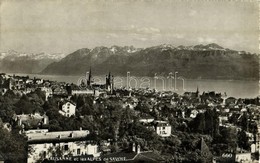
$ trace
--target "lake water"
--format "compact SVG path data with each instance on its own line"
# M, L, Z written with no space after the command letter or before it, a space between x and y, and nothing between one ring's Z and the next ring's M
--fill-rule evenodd
M188 79L177 77L176 81L172 78L160 77L156 78L148 77L135 77L128 75L130 76L120 77L119 76L114 78L115 87L119 88L121 87L144 88L148 87L159 91L168 90L176 92L181 94L187 91L192 91L194 92L199 88L200 93L204 92L213 91L217 92L222 93L226 92L227 96L232 96L238 98L253 98L259 95L259 82L255 81L228 80L220 80L192 79ZM35 77L39 78L48 79L54 81L73 83L77 84L82 81L86 81L86 77L84 75L80 76L72 76L52 75L48 75L28 74L31 78ZM94 79L96 83L105 83L105 76L95 76ZM16 74L19 75L26 75L24 74Z

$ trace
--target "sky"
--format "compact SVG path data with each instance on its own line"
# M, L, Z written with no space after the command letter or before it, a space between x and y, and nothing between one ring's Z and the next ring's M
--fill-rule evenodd
M259 34L259 29L258 4L251 0L245 0L244 2L237 0L167 0L63 0L0 0L0 52L12 50L29 53L70 53L82 48L93 48L97 46L110 46L114 45L125 46L134 46L140 48L164 44L171 44L176 46L183 45L194 45L201 44L216 43L226 48L237 50L242 50L254 53L259 53L259 46L258 42Z

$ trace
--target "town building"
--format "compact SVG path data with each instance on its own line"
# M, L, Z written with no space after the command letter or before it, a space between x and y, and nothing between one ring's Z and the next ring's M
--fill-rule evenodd
M28 149L32 150L34 152L29 153L27 163L34 163L37 161L41 161L45 159L50 160L57 158L64 159L67 157L71 157L80 156L90 155L93 157L98 157L100 156L100 152L98 150L98 145L90 141L86 141L86 136L90 135L88 130L61 131L55 132L41 131L34 130L36 131L34 131L29 131L26 133L28 146ZM59 156L57 156L57 153L59 153ZM61 152L56 152L59 151Z
M74 114L75 116L76 108L76 104L72 103L74 102L69 101L65 101L67 100L63 101L59 103L60 107L59 113L64 116L69 117L73 116Z
M171 127L168 122L164 121L154 121L155 125L155 129L157 134L162 137L169 137L171 134Z
M64 86L59 86L57 87L52 89L52 94L55 96L67 96L68 94L67 90L62 87Z
M140 144L133 142L129 149L127 149L117 152L105 155L102 156L103 163L104 162L137 162L152 163L165 162L165 159L158 154L158 153L151 151L145 151L141 148Z
M144 123L152 123L154 120L154 118L150 116L143 116L139 121L139 122Z
M235 162L241 162L248 163L252 162L251 155L251 153L249 152L243 152L239 153L236 153L235 156Z
M43 79L34 78L34 80L33 80L35 84L37 84L38 85L43 83L44 82Z
M91 88L95 90L105 90L111 94L113 94L114 88L114 77L112 76L110 72L109 73L107 76L106 74L105 83L103 84L94 83L94 81L92 77L92 72L90 67L90 70L88 74L87 85L85 85L89 88Z
M45 101L47 101L49 97L51 97L53 92L51 88L49 87L44 87L46 86L42 87L39 87L40 90L44 92L45 97Z
M44 114L45 115L39 115L41 114L36 112L33 114L28 114L14 115L13 118L17 123L20 126L22 126L22 128L37 128L42 126L43 125L47 125L49 124L49 120L48 116Z
M171 130L172 128L170 124L169 126L169 123L165 121L154 120L153 118L143 118L145 119L140 119L139 122L140 122L145 126L150 129L154 130L156 134L162 137L167 137L171 136Z
M74 89L72 90L71 91L71 95L94 95L95 91L96 90L86 89Z

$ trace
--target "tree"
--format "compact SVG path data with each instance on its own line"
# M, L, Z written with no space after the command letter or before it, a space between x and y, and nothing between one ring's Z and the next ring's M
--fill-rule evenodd
M235 128L222 128L220 131L221 137L218 137L220 138L216 140L218 141L214 140L217 142L221 142L227 145L227 150L234 150L236 147L237 138L236 135L237 135L236 130Z
M8 89L6 93L5 92L4 97L7 97L11 99L16 99L19 97L16 95L15 94L12 90Z
M252 132L254 136L254 143L256 143L257 135L258 131L258 127L256 122L252 123L251 122L249 129L250 127L250 132Z
M129 129L128 131L129 127L128 129L130 123L132 123L132 121L135 117L134 116L134 112L130 109L126 108L121 111L123 112L122 115L119 128L120 128L119 131L119 138L123 138L129 134Z
M217 135L219 131L218 132L219 124L218 114L216 110L217 109L212 110L208 109L204 114L205 114L205 133L211 135L213 137Z
M39 89L35 89L37 90L33 93L36 94L42 101L43 102L44 102L46 98L45 93Z
M205 133L210 135L213 136L214 126L213 115L214 117L213 113L214 114L212 110L208 110L203 114L205 114L204 118L205 116Z
M62 128L57 120L50 120L49 125L49 131L61 131L62 129Z
M51 110L53 111L56 110L57 114L59 109L59 104L58 106L60 99L61 98L57 98L54 97L50 98L49 97L48 101L45 101L42 107L44 112L47 112Z
M238 130L237 137L237 141L238 147L243 148L241 149L249 150L250 148L249 140L248 136L247 136L245 131L243 130L239 131Z
M89 96L80 96L76 98L74 98L76 102L77 106L77 112L78 114L76 115L92 115L94 114L93 109L93 98Z
M219 135L219 114L216 109L215 107L213 110L213 138Z
M39 90L38 91L31 93L27 95L31 104L34 106L35 111L42 112L43 112L43 110L42 105L43 105L45 101L44 97L45 99L45 95L44 94L42 95L43 92Z
M190 125L192 126L190 126L194 132L203 133L204 133L205 129L205 115L203 113L199 113L196 117L197 118L194 118Z
M5 97L1 96L0 99L0 118L1 118L3 122L9 122L9 124L12 120L12 117L15 112L14 111L15 108L12 103L11 99L10 99L7 97Z
M7 130L0 128L0 152L7 156L7 160L8 160L15 163L27 162L27 152L31 152L29 151L27 151L27 147L26 140L24 136L17 133L15 131L9 132Z
M243 113L242 118L241 116L241 121L240 125L242 129L242 130L247 131L248 131L248 127L249 123L248 121L248 117L247 113Z
M33 113L36 109L37 111L38 106L32 103L28 97L27 95L23 95L17 103L15 104L16 108L15 110L16 114L21 114L23 113L25 114L29 114Z

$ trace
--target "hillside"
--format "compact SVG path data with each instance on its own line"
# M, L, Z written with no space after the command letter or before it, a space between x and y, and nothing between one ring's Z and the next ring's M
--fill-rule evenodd
M190 46L181 46L175 47L171 45L161 45L147 48L139 49L132 47L125 47L113 46L109 48L107 47L97 47L93 49L87 49L87 48L78 50L68 55L64 58L47 66L42 72L42 74L74 75L81 75L88 71L90 65L94 74L99 75L106 74L109 70L115 75L121 75L125 76L128 71L137 76L154 76L155 73L162 75L166 75L170 72L178 71L180 75L186 78L194 79L198 78L201 79L242 79L246 80L249 79L258 80L259 73L259 60L257 54L252 54L242 51L238 51L227 49L213 43L214 44Z

